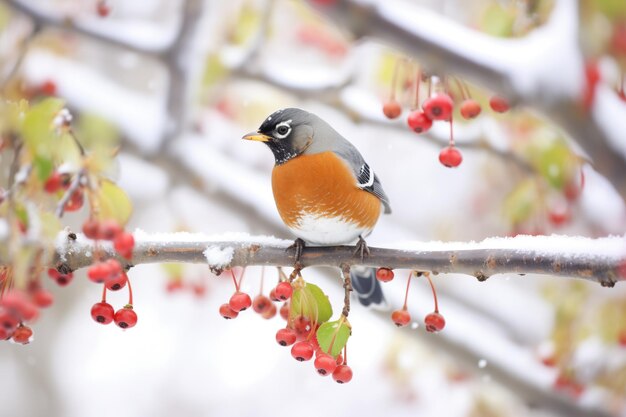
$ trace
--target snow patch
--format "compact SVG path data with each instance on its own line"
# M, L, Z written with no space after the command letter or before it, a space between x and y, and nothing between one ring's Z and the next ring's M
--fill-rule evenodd
M231 262L233 258L234 252L234 248L229 246L224 248L217 246L209 246L203 253L206 258L208 263L211 267L222 268L227 267Z
M201 233L180 232L170 233L154 233L146 232L140 229L135 229L133 235L137 243L147 242L154 243L198 242L227 242L240 243L244 245L256 244L279 247L287 247L293 243L289 240L279 239L273 236L269 236L263 235L253 236L247 233L235 232L230 232L222 234L209 235Z
M0 219L0 241L3 241L7 239L9 235L9 227L8 222L4 219Z

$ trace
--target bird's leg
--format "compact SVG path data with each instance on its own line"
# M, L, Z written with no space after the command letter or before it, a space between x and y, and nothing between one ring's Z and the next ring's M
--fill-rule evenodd
M359 239L355 246L355 248L354 255L359 254L362 262L365 258L365 257L370 255L370 251L366 242L361 235L360 237L359 235Z
M299 266L297 265L302 265L300 261L305 245L304 239L298 238L296 239L295 239L294 243L287 248L287 250L294 249L295 249L295 260L294 265Z

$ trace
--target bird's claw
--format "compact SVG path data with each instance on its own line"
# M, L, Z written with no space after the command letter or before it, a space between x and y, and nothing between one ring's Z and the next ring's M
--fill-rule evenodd
M301 264L300 260L305 246L305 242L301 238L297 238L292 245L291 245L286 249L289 250L293 249L296 251L295 252L294 256L295 260L294 264L299 265Z
M360 237L359 235L359 239L355 246L354 256L355 255L359 254L362 262L365 258L365 257L370 255L370 250L366 242L361 235Z

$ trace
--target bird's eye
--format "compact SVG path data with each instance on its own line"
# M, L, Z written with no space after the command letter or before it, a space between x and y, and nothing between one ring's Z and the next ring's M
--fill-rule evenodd
M286 137L290 130L290 127L286 125L281 125L277 127L276 132L282 137Z

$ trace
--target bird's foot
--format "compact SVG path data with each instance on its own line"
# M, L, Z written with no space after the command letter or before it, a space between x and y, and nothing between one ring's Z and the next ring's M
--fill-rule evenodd
M294 263L295 265L299 265L301 264L300 260L302 255L305 244L304 240L300 238L297 238L292 245L291 245L286 249L289 250L294 249L295 251L294 257L295 259Z
M362 262L365 258L365 257L370 255L370 251L368 246L366 242L361 235L360 237L359 235L359 239L355 246L355 248L354 255L355 255L359 254Z

